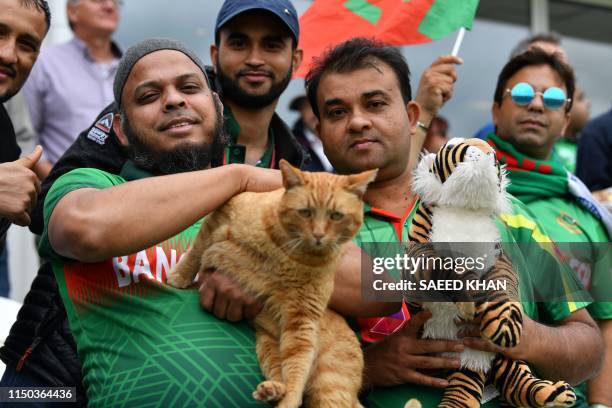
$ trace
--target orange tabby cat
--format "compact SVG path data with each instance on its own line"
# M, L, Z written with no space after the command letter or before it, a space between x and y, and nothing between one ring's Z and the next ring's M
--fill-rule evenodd
M243 193L233 198L206 219L191 249L168 275L168 283L177 287L189 287L197 272L213 268L231 277L249 292L264 302L263 310L254 320L256 331L256 352L266 381L259 384L253 395L255 399L276 404L280 407L299 407L303 402L312 407L360 407L357 396L362 383L363 357L358 340L343 318L326 308L333 289L334 275L343 244L352 239L362 224L363 218L362 198L368 183L376 177L376 170L349 176L301 172L284 161L279 162L285 188L266 193Z

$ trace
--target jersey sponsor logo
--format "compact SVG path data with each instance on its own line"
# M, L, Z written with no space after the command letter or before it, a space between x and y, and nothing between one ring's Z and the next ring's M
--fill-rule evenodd
M113 123L114 115L113 113L108 113L101 118L100 118L90 130L87 136L89 139L101 145L104 145L107 139L112 128Z

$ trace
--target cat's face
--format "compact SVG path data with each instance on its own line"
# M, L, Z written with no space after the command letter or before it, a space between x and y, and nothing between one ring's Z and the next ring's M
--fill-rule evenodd
M324 173L316 173L302 172L283 161L280 166L283 176L283 181L286 191L282 199L278 214L282 226L289 237L288 248L302 251L308 253L323 255L339 250L341 245L353 238L363 222L363 207L362 198L367 186L376 176L376 170L369 171L351 176L341 176Z

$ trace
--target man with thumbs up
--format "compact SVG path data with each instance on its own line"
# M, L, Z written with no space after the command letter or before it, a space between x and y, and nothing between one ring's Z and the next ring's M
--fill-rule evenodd
M47 2L43 0L0 0L0 7L3 11L0 15L0 63L0 254L4 251L7 231L11 223L23 226L30 225L30 212L33 207L41 184L32 169L42 154L42 149L39 145L30 155L19 158L21 152L16 142L13 125L2 103L7 101L19 91L25 82L39 53L40 47L50 25L50 12Z

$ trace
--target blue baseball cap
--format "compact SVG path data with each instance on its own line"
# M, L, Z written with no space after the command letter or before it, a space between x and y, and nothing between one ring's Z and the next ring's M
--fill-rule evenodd
M254 10L264 10L272 13L282 20L289 29L297 43L299 39L299 25L297 12L292 3L288 0L226 0L223 4L218 14L215 29L215 37L217 37L220 28L233 18L244 12Z

